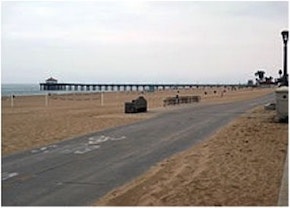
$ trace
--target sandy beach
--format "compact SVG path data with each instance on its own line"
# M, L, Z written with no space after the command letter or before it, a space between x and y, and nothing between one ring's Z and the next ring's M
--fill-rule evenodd
M127 184L112 191L98 201L95 205L121 206L119 205L172 206L204 206L225 205L236 206L256 205L263 206L276 206L288 141L288 124L274 123L275 111L265 111L262 106L248 112L206 140L184 152L179 153L163 161L151 168L148 172ZM5 155L68 139L109 128L128 124L155 116L164 111L169 111L179 106L163 106L163 99L169 96L184 95L197 95L201 96L200 104L233 102L255 98L273 92L274 88L261 89L249 88L235 90L220 88L215 89L191 89L159 91L149 93L133 92L107 92L102 95L98 93L75 94L42 96L30 96L16 97L12 107L10 98L2 98L2 154ZM148 100L148 112L139 114L124 114L124 103L143 95ZM194 103L182 105L197 105Z
M177 154L161 162L152 168L143 175L129 183L112 191L98 201L95 205L124 206L277 206L279 192L287 149L288 139L288 124L274 123L275 111L268 111L264 110L263 105L248 112L203 142L183 152Z
M8 154L49 144L82 135L113 127L127 124L151 117L165 110L169 110L175 106L163 107L163 99L169 96L182 95L201 95L201 103L215 103L231 102L248 99L264 95L275 90L272 88L263 89L247 88L234 90L222 88L205 88L203 89L184 89L149 92L104 92L102 101L101 93L94 93L72 94L59 95L53 94L47 98L44 96L19 96L15 97L12 108L11 103L11 98L7 97L2 97L2 154ZM141 95L148 100L148 112L140 114L124 114L124 103L136 98Z

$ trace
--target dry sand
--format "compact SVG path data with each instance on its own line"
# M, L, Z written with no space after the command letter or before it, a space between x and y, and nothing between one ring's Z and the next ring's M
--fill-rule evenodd
M86 134L102 130L108 128L127 124L156 115L161 111L170 109L175 107L163 107L163 99L168 96L175 96L178 90L167 90L141 94L141 92L110 92L104 93L104 106L101 105L101 93L60 95L51 95L48 99L48 106L45 105L45 96L17 96L14 100L14 105L12 108L10 98L2 97L2 154L6 155L15 152L29 149ZM202 88L198 89L179 89L179 95L200 95L202 103L217 102L215 103L226 102L230 102L248 99L264 95L274 90L273 88L269 89L254 89L250 88L233 90L221 88ZM136 99L139 95L143 95L147 99L149 112L141 114L124 114L124 103ZM221 96L224 89L226 92ZM207 91L207 95L203 94Z
M175 155L151 168L148 172L134 180L130 183L114 190L98 201L95 205L126 206L138 205L147 206L228 206L276 206L281 181L288 141L288 124L274 123L275 111L265 111L263 107L259 107L254 110L243 115L238 119L230 124L208 139L184 152Z

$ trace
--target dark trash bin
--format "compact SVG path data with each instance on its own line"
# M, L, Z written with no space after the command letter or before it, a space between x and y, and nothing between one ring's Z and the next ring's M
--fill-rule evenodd
M147 103L146 99L142 96L139 96L137 99L133 100L131 101L133 102L126 102L125 105L125 113L133 113L146 112L147 110Z

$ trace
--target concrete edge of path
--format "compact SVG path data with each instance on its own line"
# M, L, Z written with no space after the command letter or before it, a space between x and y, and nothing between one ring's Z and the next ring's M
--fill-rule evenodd
M288 206L288 152L285 160L285 162L284 169L281 183L280 192L279 190L278 206Z

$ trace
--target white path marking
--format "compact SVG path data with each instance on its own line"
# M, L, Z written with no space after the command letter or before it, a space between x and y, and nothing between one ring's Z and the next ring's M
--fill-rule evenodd
M109 139L112 141L116 141L123 140L127 138L126 136L124 136L115 138L113 137Z
M123 140L127 138L126 136L117 137L113 137L101 135L100 136L96 136L90 137L88 138L87 142L86 142L78 148L70 151L66 151L67 153L72 152L75 154L84 154L89 152L100 148L101 146L100 144L110 141L118 141Z
M101 135L97 136L90 137L83 143L82 143L75 147L71 147L69 146L66 148L61 150L61 153L68 154L72 153L75 154L84 154L89 152L100 148L101 146L100 144L111 141L118 141L123 140L128 138L126 136L116 137L107 136L103 135ZM51 152L57 148L59 146L54 144L55 145L52 145L46 146L31 150L32 155L33 154L38 154L36 153L42 154L46 154Z
M35 154L36 153L47 153L56 148L57 148L57 145L50 145L48 146L47 146L36 149L31 150L31 153Z
M86 147L84 149L78 150L75 151L74 154L83 154L94 150L100 148L100 146L98 145L94 145L96 146Z
M95 138L96 137L91 137L87 140L89 140L88 143L89 144L94 144L92 145L102 143L107 141L111 138L109 137L107 137L103 135L102 136Z
M2 174L2 181L4 181L10 178L14 177L18 175L18 173L14 172L11 173L5 172L3 173Z

